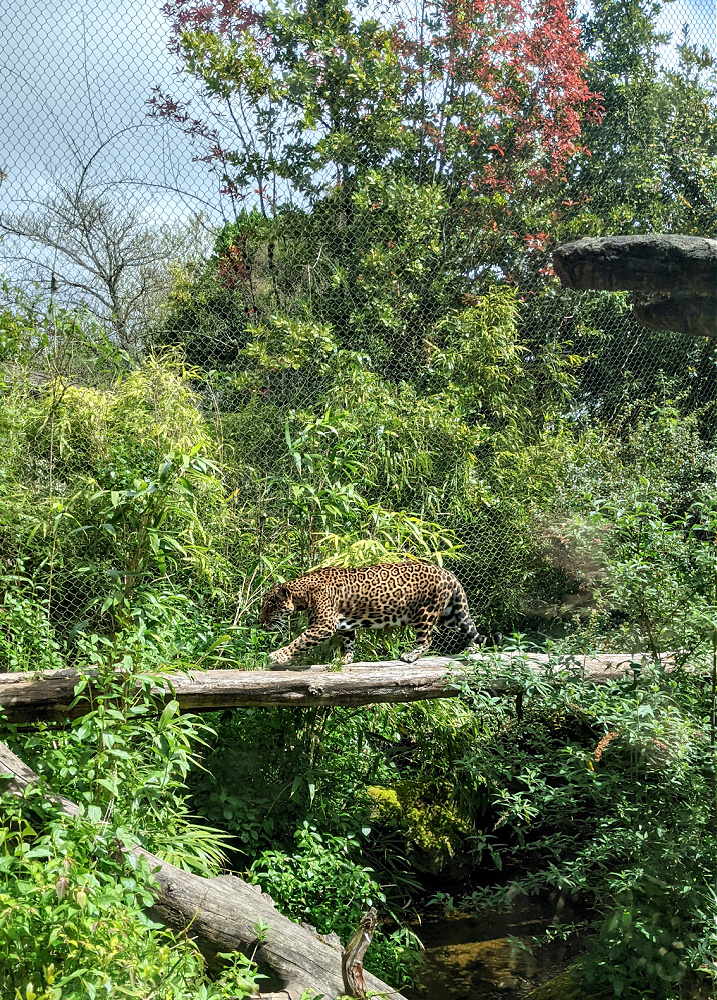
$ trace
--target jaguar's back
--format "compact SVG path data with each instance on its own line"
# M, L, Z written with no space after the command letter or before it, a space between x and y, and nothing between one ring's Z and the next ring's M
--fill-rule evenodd
M400 658L413 663L429 644L433 627L439 622L460 626L472 643L482 639L469 614L465 592L456 577L446 569L424 562L408 561L373 565L356 569L329 567L315 570L287 583L276 585L265 597L260 616L261 622L271 628L294 610L307 610L309 618L309 628L288 646L274 652L271 656L273 664L287 663L299 652L319 643L336 633L341 634L344 647L344 663L352 662L355 629L359 627L378 628L395 625L410 625L416 628L418 647Z

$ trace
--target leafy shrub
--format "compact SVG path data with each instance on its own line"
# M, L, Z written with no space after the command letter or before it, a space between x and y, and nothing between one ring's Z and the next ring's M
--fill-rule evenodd
M140 997L159 990L171 1000L249 996L255 992L256 970L250 960L236 956L218 980L209 981L202 957L189 938L176 938L146 918L145 909L152 900L153 879L145 862L127 851L137 841L167 860L209 876L222 860L219 833L190 820L185 805L184 782L203 728L190 715L179 716L176 702L170 700L155 722L156 696L151 693L162 675L142 672L142 660L152 662L152 648L142 630L116 637L114 642L94 636L79 639L80 663L99 670L99 689L85 715L64 729L10 738L18 752L45 778L45 786L30 786L22 797L7 792L2 795L3 826L0 835L0 988L5 995L42 1000L77 1000L116 990ZM80 804L80 817L74 820L59 815L47 793L50 788L61 790ZM85 682L79 683L78 698L85 698Z
M33 672L62 667L63 662L59 644L47 615L47 608L38 600L39 595L29 585L23 594L22 586L30 581L10 577L0 581L6 586L0 606L0 672L25 671Z
M712 890L715 810L715 761L705 717L710 694L699 679L678 673L668 678L646 670L640 679L592 687L570 673L555 676L556 683L527 671L523 678L527 698L517 719L480 694L474 704L493 721L476 748L455 765L462 794L479 807L474 849L501 867L511 851L521 851L525 874L472 894L474 907L498 903L516 892L537 893L549 885L573 900L588 902L595 915L590 924L595 934L584 968L596 987L608 986L617 995L641 996L670 997L677 985L713 951L716 901Z
M358 841L349 836L322 835L306 821L295 831L296 849L290 854L275 850L264 850L249 868L249 877L271 895L281 910L296 919L309 922L321 933L337 933L343 943L347 943L366 908L375 906L380 909L386 898L371 869L352 860L359 847ZM407 929L387 935L379 927L365 960L366 968L388 979L398 987L411 982L417 966L417 940Z

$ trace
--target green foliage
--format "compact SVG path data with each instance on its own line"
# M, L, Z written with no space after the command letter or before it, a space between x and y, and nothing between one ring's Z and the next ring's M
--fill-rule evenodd
M16 361L30 354L33 336L38 322L33 314L32 306L18 290L12 288L4 279L0 285L0 290L6 303L0 309L0 361Z
M162 676L162 652L140 626L135 632L119 633L111 640L96 636L79 635L75 663L81 678L76 687L76 698L81 703L89 700L85 713L68 727L54 734L41 729L22 740L22 756L40 774L59 784L68 796L81 805L85 815L94 822L111 818L115 825L133 831L149 849L164 856L168 851L174 864L207 873L224 858L216 832L193 826L186 818L184 783L206 728L193 716L179 713L176 700L163 701L151 691ZM90 693L86 678L89 671L97 671L99 691Z
M98 388L68 384L63 378L49 381L39 399L26 418L25 432L33 442L34 460L52 457L53 472L64 482L68 477L84 475L122 481L128 470L152 468L165 452L175 448L184 451L208 445L208 438L190 382L197 375L169 353L161 358L150 356L143 364L121 378L115 375L110 386Z
M0 859L0 986L4 996L25 1000L83 1000L115 991L137 999L157 992L168 1000L239 998L253 996L259 977L253 964L237 956L216 980L207 979L203 958L188 938L177 939L145 917L144 908L151 902L153 881L146 862L126 852L116 861L115 831L111 826L100 834L95 824L58 822L41 793L29 792L21 801L5 793L2 801L4 821L2 852ZM46 823L38 829L38 818ZM98 853L106 858L98 863Z
M270 893L280 907L296 919L309 920L321 934L332 930L350 935L364 910L372 905L385 903L385 896L373 878L371 868L357 866L350 855L359 845L354 839L331 836L324 838L305 822L295 833L296 851L290 855L274 850L262 851L250 868L250 876L266 891ZM336 925L336 914L341 914L341 926Z
M661 47L669 38L657 31L656 20L661 6L649 0L638 0L627 5L611 0L597 0L593 15L586 19L586 44L595 56L589 69L592 84L600 90L605 107L604 126L586 122L585 142L593 155L581 167L579 203L581 235L596 235L611 232L642 231L711 234L717 222L713 192L717 133L714 111L714 61L710 53L691 45L688 28L677 42L678 68L661 71Z
M616 995L629 994L639 981L643 996L669 997L673 988L713 947L714 896L712 889L715 760L704 712L710 693L698 679L680 673L669 677L648 670L637 680L590 687L571 672L545 679L527 670L521 682L526 696L520 717L496 714L487 695L478 695L475 704L493 717L489 732L461 762L458 777L479 795L491 820L476 837L475 848L502 865L505 854L518 848L526 861L526 873L495 890L485 889L473 894L473 905L484 905L516 890L533 894L548 885L575 899L587 896L599 914L593 925L596 935L585 965L587 977L599 987L609 985Z
M331 354L337 349L329 327L278 316L271 317L266 324L258 323L251 332L251 340L241 353L249 359L251 365L262 370L283 369L292 369L296 370L312 363L321 363L326 356Z
M345 943L367 905L377 905L383 915L394 914L400 926L389 933L379 928L366 958L367 968L393 984L409 983L415 975L418 952L415 936L400 924L400 911L415 883L409 872L384 854L385 843L372 834L371 803L363 789L378 777L388 780L395 772L364 739L363 728L374 713L318 710L314 713L267 710L225 713L217 726L217 735L203 761L207 771L194 774L195 799L209 822L228 828L249 864L249 877L272 895L282 912L315 925L320 933L336 932Z
M154 992L171 999L247 997L256 991L257 973L250 959L235 956L217 980L208 980L203 959L189 938L176 938L146 917L154 882L146 861L129 852L138 842L173 863L209 876L223 859L220 833L192 822L186 811L184 779L193 761L192 753L205 728L189 715L179 716L176 701L169 701L156 720L156 696L151 693L162 675L138 666L143 659L151 664L152 648L141 629L136 633L117 635L113 643L94 636L80 639L81 662L98 671L99 690L84 717L58 731L39 727L33 735L10 737L15 748L46 780L47 784L28 788L22 797L6 792L2 796L3 827L0 833L0 985L3 995L40 1000L77 1000L114 991L139 998ZM74 820L58 815L47 791L60 788L80 804L80 817ZM85 699L86 683L81 681L77 689L78 700Z
M592 629L615 648L649 650L653 656L664 650L681 650L684 660L703 651L710 640L715 592L713 551L714 453L700 441L698 417L682 420L676 406L668 401L660 406L638 405L627 411L616 435L609 437L596 428L583 435L576 446L590 453L589 459L568 467L562 484L575 513L561 524L562 552L553 557L570 575L576 587L592 595Z
M692 651L705 639L705 620L709 615L715 591L714 541L696 538L693 545L685 545L685 519L665 518L658 501L644 499L641 492L618 506L607 502L600 505L589 526L604 547L608 568L596 590L597 603L623 613L627 621L621 630L627 642L633 645L646 644L655 657L670 647ZM704 534L710 527L699 524L703 531L693 528L693 534Z
M106 571L112 588L101 604L100 615L110 610L121 624L131 616L155 616L158 609L156 580L177 574L179 566L188 566L211 581L216 571L215 563L208 558L206 539L199 510L201 504L207 511L221 507L223 496L219 482L211 473L217 469L211 463L198 457L199 444L186 455L173 451L165 455L155 478L134 480L133 489L104 489L88 498L93 524L81 530L93 530L108 540L110 568Z
M25 593L22 585L30 582L21 578L6 577L0 581L5 585L0 612L0 672L30 671L31 672L62 667L61 646L47 617L46 609L29 587Z
M295 919L308 922L322 934L336 932L344 943L350 938L363 913L369 906L384 907L386 898L371 869L352 860L360 846L356 838L349 836L322 835L306 821L295 831L296 849L290 854L275 850L266 850L260 853L249 870L249 877L270 894L281 910ZM411 982L417 966L416 945L418 939L408 930L386 934L379 929L375 935L365 961L367 969L398 986Z
M249 996L260 979L250 957L234 957L214 980L188 937L173 937L145 917L152 876L128 849L135 843L205 876L228 864L247 870L289 915L346 938L372 901L398 928L379 927L366 964L397 987L415 977L417 946L403 915L425 901L429 878L465 879L466 910L553 888L584 914L551 933L585 936L582 966L545 994L674 998L700 966L714 971L717 645L715 442L717 384L715 345L638 327L624 295L577 295L556 286L546 254L565 239L621 232L714 233L717 141L713 58L682 36L669 68L663 68L657 3L596 0L584 17L584 62L562 4L439 4L419 34L338 2L270 5L255 22L245 9L169 1L178 55L218 112L211 130L158 94L154 110L204 142L234 210L208 253L167 262L173 280L132 358L86 313L1 285L0 328L0 671L75 667L85 714L75 722L2 734L46 782L20 799L4 796L0 875L0 993L23 1000L71 1000L102 995L224 998ZM262 667L275 640L256 625L256 607L268 586L319 565L355 565L406 558L440 561L457 571L484 632L524 627L557 657L598 648L634 652L641 670L630 680L590 687L564 662L544 677L528 666L521 638L510 669L490 660L452 702L348 709L226 711L210 717L212 729L151 692L172 668ZM395 637L359 635L359 656L392 655ZM78 820L57 817L47 790L79 802ZM591 116L582 74L601 96L604 117ZM658 655L676 650L679 667L667 673ZM89 670L99 673L99 693L89 694ZM507 693L487 695L499 676Z

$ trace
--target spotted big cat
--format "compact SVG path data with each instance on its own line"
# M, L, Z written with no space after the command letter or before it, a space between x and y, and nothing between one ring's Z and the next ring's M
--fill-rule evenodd
M466 644L482 644L486 639L479 632L469 613L465 591L455 575L443 568L426 562L409 561L374 565L353 569L331 567L317 569L288 582L275 585L264 597L259 619L266 628L275 628L294 611L307 611L308 628L288 645L269 654L272 667L288 663L298 655L337 634L341 639L344 665L352 663L356 628L379 629L392 626L411 626L415 629L417 645L414 649L401 655L403 662L412 663L429 647L435 625L451 625L459 628L466 636Z

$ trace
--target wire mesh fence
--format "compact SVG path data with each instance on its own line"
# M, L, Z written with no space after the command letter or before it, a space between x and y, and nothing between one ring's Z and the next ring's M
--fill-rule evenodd
M714 235L717 224L717 129L714 2L564 4L563 0L435 0L429 3L248 5L229 0L110 3L93 7L53 0L38 23L35 5L15 0L2 13L5 46L0 77L5 115L0 192L2 459L0 538L6 609L34 629L43 658L87 629L109 632L131 617L152 625L168 617L189 645L221 624L251 630L258 596L269 584L321 564L357 565L412 556L441 560L458 574L485 631L524 629L556 635L572 623L604 643L638 610L599 599L605 576L602 547L619 537L600 515L611 501L629 513L648 503L674 522L714 488L715 357L712 343L638 326L622 294L566 292L551 272L554 247L579 236L660 232Z

